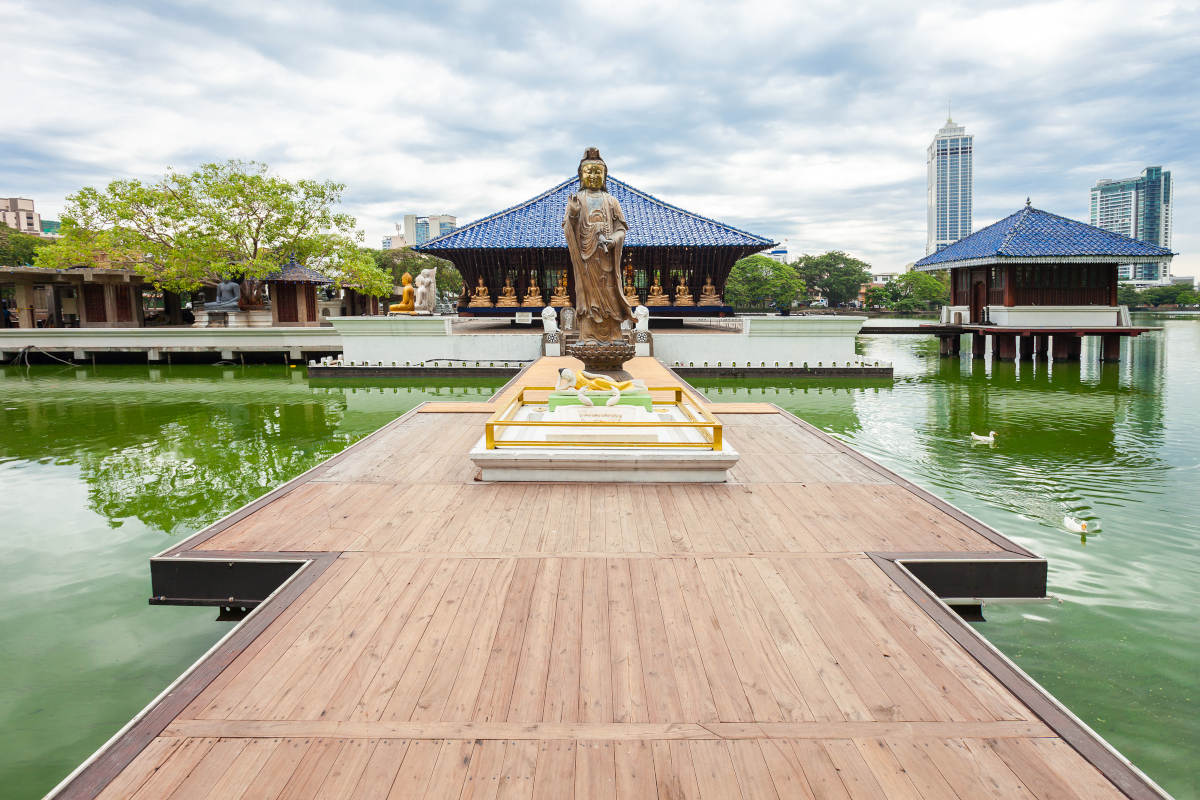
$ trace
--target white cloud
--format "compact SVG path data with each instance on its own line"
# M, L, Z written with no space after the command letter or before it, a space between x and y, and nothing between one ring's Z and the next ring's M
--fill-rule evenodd
M39 4L0 0L0 26L21 90L9 92L4 125L11 146L0 157L0 193L34 196L47 217L59 212L65 195L81 186L232 157L264 159L285 175L332 178L349 184L345 200L374 244L403 212L454 213L466 221L525 199L571 175L584 145L599 145L618 176L669 201L788 243L793 252L845 248L885 269L919 258L924 246L924 151L952 99L955 118L976 135L976 228L1005 216L1031 194L1039 206L1075 217L1087 215L1087 190L1098 177L1122 177L1159 163L1176 174L1176 273L1200 272L1200 233L1196 229L1199 106L1194 76L1200 66L1196 15L1177 3L1064 0L982 7L977 4L815 3L574 3L563 6L483 3L427 4L405 10L323 2L280 4Z

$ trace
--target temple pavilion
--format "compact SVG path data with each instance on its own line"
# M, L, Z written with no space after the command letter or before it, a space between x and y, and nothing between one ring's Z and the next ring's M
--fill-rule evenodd
M1022 359L1047 353L1048 339L1053 336L1055 358L1078 359L1083 335L1101 335L1104 360L1118 360L1121 336L1135 336L1149 329L1131 326L1127 309L1117 304L1118 264L1168 262L1174 255L1171 250L1031 207L1028 201L1023 209L914 263L914 269L927 272L950 270L951 304L943 309L942 321L974 334L973 351L982 357L986 335L994 336L994 355L1001 360L1016 359L1018 340ZM957 352L957 337L943 337L943 352Z
M463 314L505 315L549 305L564 305L562 298L568 296L574 301L574 281L562 225L567 198L579 190L579 177L573 177L534 198L471 223L413 249L452 261L464 278L466 289L458 307ZM722 298L728 274L736 260L776 245L771 240L673 206L610 176L606 188L619 201L629 226L623 253L623 271L638 300L657 316L718 315L733 313ZM491 305L470 302L481 277ZM506 281L517 305L504 305ZM541 303L531 300L540 295Z

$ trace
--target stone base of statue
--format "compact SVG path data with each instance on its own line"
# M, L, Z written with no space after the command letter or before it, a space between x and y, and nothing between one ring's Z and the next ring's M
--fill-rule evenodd
M474 307L485 308L493 308L493 303L489 298L472 297L469 303L469 307L476 308Z
M670 299L664 295L649 295L645 304L647 306L666 306L670 305Z
M720 297L714 297L710 298L706 297L702 297L698 305L701 306L720 306L724 304Z
M624 363L635 356L635 346L625 341L596 342L591 341L568 344L565 349L566 354L576 358L583 362L585 371L607 375L616 380L631 380L632 376L623 369Z
M497 299L495 308L514 308L519 306L517 298L506 296L502 296Z

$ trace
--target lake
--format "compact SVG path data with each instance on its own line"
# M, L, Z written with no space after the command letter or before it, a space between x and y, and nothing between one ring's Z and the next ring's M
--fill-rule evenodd
M789 410L990 525L1049 561L1050 602L988 603L979 631L1175 797L1200 797L1196 781L1200 754L1200 429L1200 317L1145 317L1135 322L1165 328L1124 342L1121 363L1101 365L1090 337L1080 363L972 361L966 341L961 359L941 359L934 337L902 335L860 337L858 349L863 356L895 363L895 380L692 380L713 401L767 401ZM1064 528L1065 515L1090 521L1098 530L1085 537ZM973 444L969 434L996 431L995 446ZM913 324L904 320L872 320L872 324Z
M980 631L1177 798L1198 797L1193 764L1200 762L1197 681L1200 670L1200 512L1200 319L1153 319L1165 329L1127 342L1123 362L1101 366L1086 349L1084 364L997 363L938 358L936 339L917 336L860 337L860 353L896 364L895 380L693 381L714 401L771 401L799 415L1049 559L1051 601L988 604ZM202 366L0 367L0 632L6 645L0 657L0 784L9 797L40 797L228 631L212 609L149 607L149 556L326 458L426 399L486 400L503 380L450 378L346 384L308 381L299 368ZM1091 520L1097 530L1084 539L1062 527L1065 515ZM970 433L997 432L995 446L971 444Z
M369 386L313 385L300 370L273 366L234 368L203 365L166 367L115 366L0 368L0 641L0 796L15 798L40 797L97 748L228 631L231 623L215 623L216 609L149 606L149 557L328 457L425 400L487 400L504 379L435 379L377 382Z

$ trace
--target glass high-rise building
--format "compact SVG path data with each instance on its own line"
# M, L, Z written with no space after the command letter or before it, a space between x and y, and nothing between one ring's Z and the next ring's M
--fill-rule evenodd
M1140 176L1126 179L1100 179L1090 190L1090 224L1169 249L1171 244L1173 184L1170 173L1157 166L1144 168ZM1119 265L1118 280L1143 285L1164 285L1170 283L1169 262Z
M946 124L938 132L927 150L927 238L926 255L931 254L972 233L973 173L973 135L967 134L964 127L956 124L948 117Z

